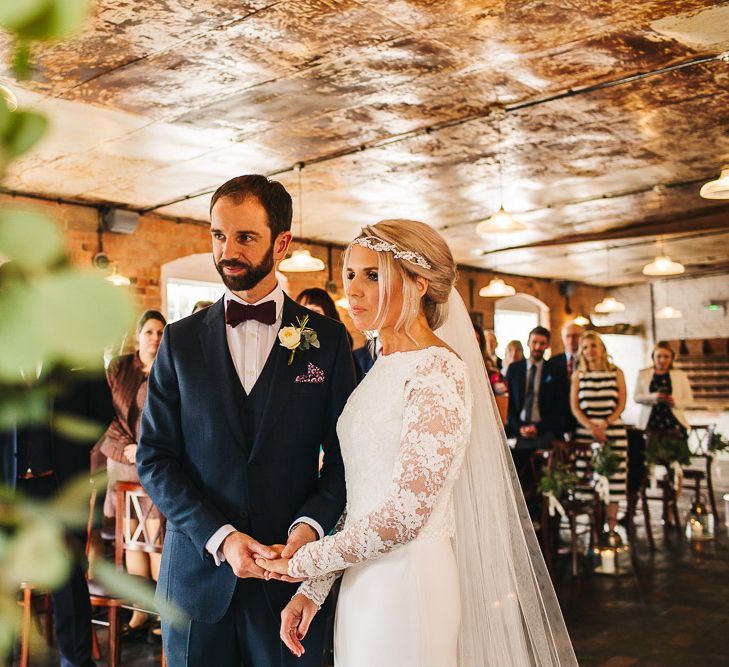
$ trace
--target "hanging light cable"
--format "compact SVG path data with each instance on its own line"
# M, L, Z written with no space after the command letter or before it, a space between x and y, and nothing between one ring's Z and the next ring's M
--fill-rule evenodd
M479 291L479 296L489 298L507 297L515 295L516 291L514 287L506 283L503 279L494 276L487 286L482 287ZM496 257L494 270L498 272L498 256Z
M655 313L655 319L679 319L683 317L682 312L670 305L668 282L664 281L664 298L666 305Z
M499 113L497 125L498 138L497 151L498 175L499 199L499 210L491 216L477 225L476 232L481 236L486 237L490 234L495 233L508 233L520 231L527 229L526 225L516 219L504 209L503 202L502 147L502 138L501 123L503 116L503 111Z
M308 249L301 249L292 251L292 256L283 260L279 263L278 270L285 272L312 272L325 270L325 263L321 260L312 256ZM298 174L298 216L299 238L303 238L303 200L302 177L303 163L296 163L295 168Z
M594 308L594 312L601 314L615 313L625 311L625 304L621 302L612 296L607 296L599 303ZM611 280L610 263L610 248L608 244L606 247L606 270L608 287L610 287Z

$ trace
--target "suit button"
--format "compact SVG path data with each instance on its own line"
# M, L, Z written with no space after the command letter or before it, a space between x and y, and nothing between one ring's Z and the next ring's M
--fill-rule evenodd
M240 518L244 519L244 520L249 518L249 513L247 510L243 510L239 512Z

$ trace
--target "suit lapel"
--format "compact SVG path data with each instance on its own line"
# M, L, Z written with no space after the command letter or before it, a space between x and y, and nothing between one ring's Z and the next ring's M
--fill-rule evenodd
M233 434L241 447L247 450L250 446L250 442L246 444L239 413L239 406L236 398L243 390L231 357L225 330L224 297L207 309L204 321L205 326L200 329L200 335L204 357L211 377L211 386L218 396L218 402Z
M249 463L260 453L268 439L271 429L278 419L282 407L289 404L289 395L293 382L293 374L288 362L290 351L281 345L277 337L267 363L273 363L271 375L271 380L268 387L260 386L260 390L267 393L259 425L249 458ZM285 296L282 315L281 328L295 324L296 316L300 316L303 309L287 296Z

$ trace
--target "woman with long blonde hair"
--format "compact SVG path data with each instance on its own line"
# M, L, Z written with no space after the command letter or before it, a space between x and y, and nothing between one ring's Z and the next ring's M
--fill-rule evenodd
M583 471L591 454L587 447L595 442L602 446L608 445L619 458L618 471L609 478L610 501L607 509L608 528L613 531L617 523L618 502L627 498L627 432L621 418L626 402L626 387L623 372L613 363L599 334L594 331L587 331L580 337L578 367L571 380L571 409L578 423L575 433L575 443L582 448L577 463L578 474Z

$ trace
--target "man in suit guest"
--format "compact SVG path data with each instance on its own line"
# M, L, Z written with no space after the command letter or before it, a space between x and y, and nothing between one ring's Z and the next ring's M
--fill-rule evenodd
M584 332L584 327L572 322L568 322L562 327L561 334L564 347L564 352L556 355L549 360L554 367L560 369L560 373L566 373L567 381L563 408L564 416L564 428L565 434L572 434L576 427L577 422L570 408L570 382L573 372L577 370L579 358L579 344L580 338Z
M561 437L564 431L564 398L569 386L564 368L544 359L544 354L550 344L550 331L539 325L530 332L528 342L530 358L511 363L507 371L507 383L509 387L509 403L506 430L508 437L517 439L516 449L548 448L554 437Z

